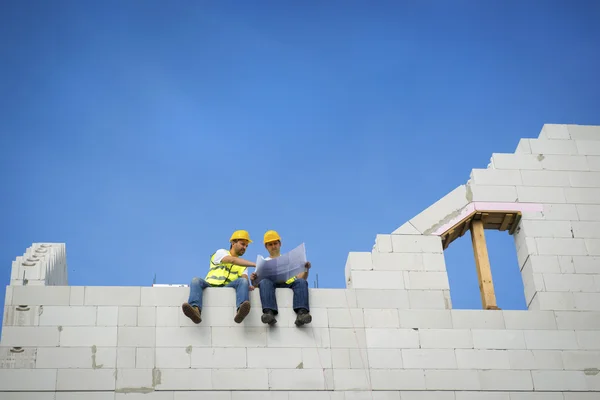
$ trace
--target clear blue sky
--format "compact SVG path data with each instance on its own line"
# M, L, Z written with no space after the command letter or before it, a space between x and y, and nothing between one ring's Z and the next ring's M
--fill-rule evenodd
M389 233L469 178L471 168L485 168L493 152L513 152L520 137L536 137L544 123L600 124L600 3L592 1L454 1L303 1L182 1L68 1L42 2L3 1L0 5L0 227L1 298L8 283L11 261L33 242L66 242L70 285L151 285L155 272L159 283L188 283L193 276L205 276L209 254L226 245L233 229L248 229L255 242L246 254L251 260L264 251L260 242L265 230L277 229L287 250L304 241L312 264L311 285L317 272L321 287L344 287L344 265L349 251L370 251L377 233ZM524 299L512 236L490 233L489 241L499 305L504 308L524 308ZM453 244L446 255L455 308L481 308L469 236Z

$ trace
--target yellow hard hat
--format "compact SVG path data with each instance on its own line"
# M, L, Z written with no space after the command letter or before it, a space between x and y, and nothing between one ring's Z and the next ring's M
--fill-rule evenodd
M264 235L264 244L275 241L280 240L281 240L280 236L279 235L276 231L272 230L268 230Z
M252 243L252 239L251 241L250 238L249 233L245 230L236 230L232 235L230 239L230 242L237 239L244 239L248 241L250 243Z

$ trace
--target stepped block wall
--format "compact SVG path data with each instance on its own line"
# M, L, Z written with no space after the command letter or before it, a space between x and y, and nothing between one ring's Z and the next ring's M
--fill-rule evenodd
M345 268L346 289L310 289L312 324L295 328L291 289L276 289L280 310L278 325L269 328L261 323L258 291L251 292L252 312L241 325L234 322L234 289L210 288L205 291L202 323L196 326L181 313L180 306L190 293L188 287L127 287L67 286L64 245L34 244L31 251L15 262L6 294L2 335L0 342L0 399L64 400L87 398L95 400L140 399L180 400L196 398L236 400L240 399L389 400L534 400L588 400L600 398L600 127L545 124L538 138L521 140L514 154L494 154L487 169L473 169L470 179L390 234L377 234L372 252L350 252ZM520 211L523 216L513 234L529 310L453 310L443 250L443 233L474 210L499 210ZM36 249L51 249L47 264L22 265L32 259Z

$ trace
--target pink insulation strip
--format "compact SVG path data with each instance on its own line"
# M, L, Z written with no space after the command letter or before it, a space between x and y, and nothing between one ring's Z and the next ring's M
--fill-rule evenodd
M536 212L543 211L543 204L527 203L513 203L491 202L473 202L463 208L457 216L447 223L439 227L436 231L431 234L436 235L440 235L456 224L468 215L475 211L507 211Z

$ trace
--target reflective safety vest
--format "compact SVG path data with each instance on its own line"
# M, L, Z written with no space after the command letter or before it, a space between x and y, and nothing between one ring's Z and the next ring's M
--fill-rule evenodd
M247 267L243 266L236 265L232 263L221 263L217 264L213 261L215 253L213 253L210 258L210 263L209 270L204 280L212 286L223 286L241 277Z

